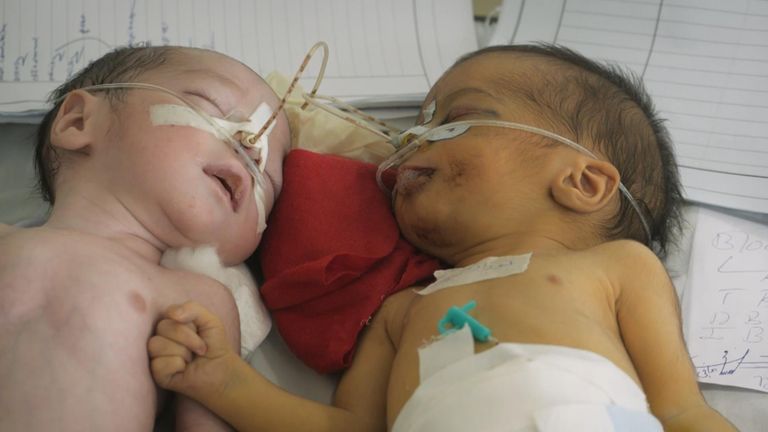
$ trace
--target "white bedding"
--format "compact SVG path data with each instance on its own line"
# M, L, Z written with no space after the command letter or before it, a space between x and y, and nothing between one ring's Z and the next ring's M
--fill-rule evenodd
M2 123L0 127L0 222L11 224L33 224L44 216L46 208L33 191L34 173L32 162L34 143L35 125ZM292 355L274 328L264 343L250 358L251 363L269 379L292 392L320 402L330 402L337 377L319 375L302 364ZM711 385L702 385L703 393L710 404L726 416L743 432L768 431L768 394L739 388ZM690 251L689 242L683 241L680 249L672 254L668 262L670 273L678 280L684 274Z

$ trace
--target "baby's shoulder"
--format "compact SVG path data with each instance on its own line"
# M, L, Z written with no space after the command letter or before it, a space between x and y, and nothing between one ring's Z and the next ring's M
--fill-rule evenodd
M607 258L611 258L619 260L623 260L627 258L631 258L654 261L660 261L653 251L643 244L634 240L624 239L605 242L591 248L585 251L587 253L603 259Z
M120 270L129 266L124 254L120 255L110 242L92 235L71 231L41 227L20 229L0 237L0 279L5 283L22 283L31 288L38 287L42 289L55 286L58 290L66 287L70 284L84 285L93 278L88 275L95 274L106 276L111 280L122 280Z
M572 269L575 272L581 273L585 272L594 275L621 272L625 270L634 270L642 268L656 267L661 265L660 259L648 248L639 242L628 240L617 240L599 244L590 248L557 253L550 256L535 256L536 261L545 262L545 265Z
M626 285L626 280L635 283L649 282L668 278L666 270L662 261L653 251L641 243L631 240L616 240L596 246L585 252L589 260L594 262L596 266L601 266L612 281L621 285Z
M13 262L17 264L23 264L36 265L42 262L50 265L68 260L78 256L78 252L87 250L89 242L87 236L61 230L50 229L43 227L15 229L0 236L0 255L4 263Z
M72 259L79 246L79 242L69 242L57 233L45 228L25 228L8 231L0 237L0 303L5 314L13 314L25 310L31 310L47 302L54 287L58 288L67 283L61 269L70 269L70 273L78 271L72 264Z
M1 270L10 270L37 264L48 260L53 256L59 256L59 258L66 258L67 254L62 254L66 244L60 237L50 230L42 228L34 228L14 229L4 229L0 235L0 262L4 263Z

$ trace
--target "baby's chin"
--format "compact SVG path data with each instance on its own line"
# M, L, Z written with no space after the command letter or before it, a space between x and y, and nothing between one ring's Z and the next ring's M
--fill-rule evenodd
M216 248L217 253L223 265L228 267L238 265L246 261L255 251L261 238L259 234L257 241L252 244L246 245L221 245Z
M424 223L417 223L403 230L404 235L407 240L421 251L442 259L446 251L451 249L456 245L452 237L449 233L437 226Z

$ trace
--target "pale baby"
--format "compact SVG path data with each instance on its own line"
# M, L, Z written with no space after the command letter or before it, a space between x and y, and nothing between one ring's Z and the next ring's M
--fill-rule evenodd
M227 344L226 329L213 314L194 302L170 308L150 342L153 376L161 386L195 398L240 430L298 431L441 430L544 430L549 418L537 418L539 408L572 404L582 410L606 395L620 401L619 393L631 394L639 403L623 413L645 425L641 430L736 430L703 400L682 336L677 296L660 260L644 243L654 242L664 250L679 211L680 190L670 144L644 93L616 71L603 69L579 56L554 46L492 48L463 58L443 76L428 94L424 107L436 107L420 120L430 127L468 120L502 120L546 129L573 140L596 154L596 158L530 132L497 127L474 126L463 133L422 146L399 166L393 208L403 235L417 247L460 269L488 258L531 255L526 270L499 277L479 279L424 295L410 289L387 298L362 337L351 367L343 374L331 408L284 392L247 366ZM474 300L477 306L469 315L492 331L493 340L474 343L474 355L438 372L434 377L466 363L473 367L502 352L500 367L471 374L466 381L450 374L439 387L420 374L421 351L462 334L457 331L435 342L438 324L452 306L462 306ZM621 181L640 204L636 213L619 190ZM584 375L546 366L552 363L583 370ZM588 375L595 371L610 377L608 384ZM570 424L563 430L597 430ZM637 213L646 211L647 233ZM562 384L550 376L563 376ZM187 325L194 322L197 334Z
M121 82L147 83L171 90L213 118L248 118L262 102L277 110L278 99L266 83L251 69L231 58L212 51L176 47L124 48L100 58L58 91L64 96L58 108L49 115L40 132L50 171L41 173L44 193L52 203L52 214L42 227L21 230L3 229L0 237L0 431L150 431L163 398L150 375L146 345L161 314L168 306L193 299L221 316L228 336L225 343L239 350L239 320L233 297L222 284L202 275L163 268L159 262L166 249L202 245L214 245L225 266L241 263L254 251L260 239L259 223L269 212L282 183L281 163L290 143L287 121L281 114L269 135L269 154L264 173L263 204L257 203L252 176L231 146L200 127L152 121L151 107L179 104L179 100L163 92L144 89L89 91L79 89L90 85ZM197 403L183 397L178 406L177 426L179 430L229 430L229 426Z

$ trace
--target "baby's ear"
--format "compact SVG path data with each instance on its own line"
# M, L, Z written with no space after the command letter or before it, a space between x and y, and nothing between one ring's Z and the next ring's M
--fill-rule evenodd
M52 123L51 130L51 142L52 146L66 150L82 152L88 152L90 146L96 137L96 131L103 129L96 126L99 116L95 115L101 106L101 99L83 90L75 90L66 95Z
M609 203L618 188L620 181L620 176L617 169L609 162L594 159L584 156L580 156L571 163L563 167L553 179L551 185L551 192L554 200L564 207L579 213L591 213L599 210Z

